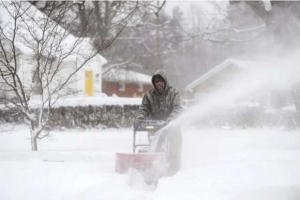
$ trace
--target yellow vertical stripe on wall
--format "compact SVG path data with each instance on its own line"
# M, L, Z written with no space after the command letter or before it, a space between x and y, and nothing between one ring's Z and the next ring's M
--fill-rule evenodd
M85 94L88 96L93 96L93 72L88 70L86 70L85 73Z

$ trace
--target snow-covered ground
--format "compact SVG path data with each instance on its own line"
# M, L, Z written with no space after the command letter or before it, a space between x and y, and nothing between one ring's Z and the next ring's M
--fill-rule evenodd
M40 141L38 152L31 152L28 129L23 126L17 126L13 132L6 132L0 133L0 200L120 200L139 200L143 199L154 200L202 200L266 200L300 200L300 133L265 129L230 130L210 129L183 128L183 166L181 171L174 176L160 179L157 188L145 184L139 174L133 172L123 175L118 174L114 172L114 158L116 152L130 152L132 145L132 133L130 129L119 130L115 129L101 130L94 129L85 131L81 130L54 132L51 138Z

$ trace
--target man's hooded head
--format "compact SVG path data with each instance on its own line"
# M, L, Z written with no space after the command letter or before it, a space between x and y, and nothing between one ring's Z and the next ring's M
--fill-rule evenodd
M157 71L153 76L152 79L152 83L154 87L158 93L163 94L165 91L168 85L168 84L165 72L166 71L161 70Z

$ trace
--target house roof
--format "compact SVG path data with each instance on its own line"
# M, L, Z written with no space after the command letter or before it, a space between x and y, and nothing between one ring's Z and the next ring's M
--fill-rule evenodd
M151 81L152 76L147 75L129 70L122 68L120 69L112 69L105 73L102 78L106 81L117 82L135 83L152 84Z
M231 59L227 59L229 60L226 60L212 69L202 76L195 80L184 89L188 91L193 91L193 89L210 78L224 69L231 65L238 67L239 65L239 61L237 60Z
M290 54L276 54L269 56L265 56L261 57L257 56L257 58L250 60L234 59L230 59L226 60L205 74L194 81L185 88L187 92L188 91L193 92L196 88L201 87L201 91L205 90L209 87L213 90L218 88L225 87L229 83L235 84L240 78L249 85L252 84L251 88L252 87L259 87L268 85L268 87L279 88L287 88L292 86L298 83L300 74L299 71L299 62L300 64L299 53L300 51L297 51Z

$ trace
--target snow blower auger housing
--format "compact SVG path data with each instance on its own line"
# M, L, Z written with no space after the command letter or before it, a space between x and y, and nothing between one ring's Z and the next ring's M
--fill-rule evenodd
M153 175L157 176L159 174L163 173L165 167L166 153L161 151L160 152L156 151L157 147L151 147L153 141L158 139L148 139L150 140L146 145L145 143L141 144L136 142L136 137L138 133L145 132L149 132L154 133L154 138L155 136L159 137L162 128L167 125L165 122L159 121L144 121L138 126L134 126L133 135L133 153L116 153L116 160L115 171L119 173L126 173L129 169L133 169L137 170L141 172L147 172L148 176ZM137 148L143 148L143 150L137 151Z

